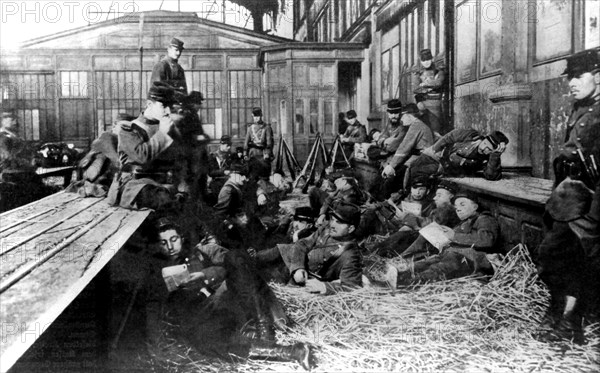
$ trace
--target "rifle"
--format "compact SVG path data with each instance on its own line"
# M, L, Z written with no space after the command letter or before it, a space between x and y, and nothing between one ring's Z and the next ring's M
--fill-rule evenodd
M297 178L295 180L293 184L293 188L296 188L299 182L301 177L306 177L306 173L310 164L312 158L316 151L317 147L317 141L315 141L308 156L307 160L305 164ZM321 134L317 133L317 140L320 135Z
M316 151L314 155L309 176L306 183L305 184L302 189L302 193L307 193L308 188L310 184L314 184L315 168L317 162L318 154L320 147L320 143L322 140L320 133L318 133L317 136L315 144Z

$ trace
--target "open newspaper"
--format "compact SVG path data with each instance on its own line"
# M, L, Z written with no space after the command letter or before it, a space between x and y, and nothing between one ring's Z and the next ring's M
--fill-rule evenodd
M424 238L441 252L445 247L449 245L451 241L446 235L442 226L436 223L437 222L433 222L419 230L419 234L424 237Z
M187 264L181 264L183 265L178 265L166 267L162 269L162 276L169 292L171 292L175 290L190 277L190 272L189 272Z

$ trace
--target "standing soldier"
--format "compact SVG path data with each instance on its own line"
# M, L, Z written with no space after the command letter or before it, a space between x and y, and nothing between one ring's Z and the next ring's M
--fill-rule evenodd
M162 81L172 86L177 90L187 94L187 86L184 69L178 64L178 60L184 49L184 42L176 38L172 38L169 46L167 49L167 55L154 66L151 78L151 82Z
M273 137L273 132L271 126L263 121L262 116L262 111L260 107L255 107L252 109L253 123L248 125L244 146L245 155L250 158L255 158L268 164L270 169L270 163L273 157L273 148L274 144Z
M430 49L423 49L420 53L420 59L423 69L418 73L420 81L418 88L413 92L416 94L426 94L426 99L423 103L438 119L442 120L442 105L443 87L445 76L445 71L438 69L433 61L433 56Z
M49 192L43 183L40 177L35 173L35 169L32 164L33 157L33 153L25 141L20 138L16 133L18 130L18 121L15 113L4 109L1 114L0 135L0 212L12 209L40 198Z
M598 161L600 157L600 59L596 50L585 50L568 58L566 70L570 90L575 102L568 124L565 144L561 153L554 161L555 181L556 187L546 205L545 223L547 230L538 251L537 265L540 276L550 289L551 301L543 326L551 330L542 336L549 341L565 339L581 344L585 342L582 327L582 319L591 322L597 321L600 298L600 231L598 223L600 219L600 183L598 175Z

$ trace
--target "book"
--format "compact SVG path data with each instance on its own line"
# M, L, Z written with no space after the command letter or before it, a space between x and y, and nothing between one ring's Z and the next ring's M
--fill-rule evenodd
M178 265L166 267L162 269L162 276L169 292L171 292L175 290L190 277L190 272L189 272L187 264L181 264L183 265Z
M434 222L433 222L419 230L419 234L424 237L427 241L439 250L440 252L447 246L451 243L450 239L446 235L442 226Z
M422 209L422 205L420 203L404 201L401 201L401 208L404 213L410 213L417 216L421 216Z

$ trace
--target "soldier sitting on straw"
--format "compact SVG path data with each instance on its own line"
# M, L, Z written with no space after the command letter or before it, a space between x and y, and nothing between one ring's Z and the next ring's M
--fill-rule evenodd
M499 226L497 220L488 212L479 212L479 206L477 196L467 191L457 193L454 200L457 216L462 221L453 229L442 226L443 234L447 239L447 243L440 250L439 254L414 263L414 269L399 272L395 267L390 267L388 274L388 283L395 288L396 284L405 285L413 283L419 283L432 282L461 277L473 274L480 274L489 275L493 274L493 268L485 254L497 252L497 241L499 234ZM426 240L421 237L406 250L403 256L408 258L436 248L429 248Z
M184 337L200 352L207 355L230 359L232 355L265 360L295 361L308 370L314 366L315 358L309 345L302 343L284 346L276 343L274 325L284 326L288 320L281 304L267 284L252 267L246 254L238 250L230 251L214 243L203 243L191 249L182 235L181 228L167 218L160 218L156 224L155 230L158 252L154 255L146 285L149 295L147 307L150 311L149 330L152 342L157 342L162 335L156 332L160 321L166 314ZM168 312L161 313L162 308ZM222 286L224 280L226 287Z
M313 234L292 244L279 244L273 248L261 251L255 254L258 265L273 264L284 262L295 284L305 287L310 293L331 294L341 291L351 290L362 286L362 259L353 234L360 221L360 209L356 206L339 200L332 203L328 213L331 219L328 225L322 226ZM335 281L340 280L339 285ZM314 277L308 280L309 276Z

